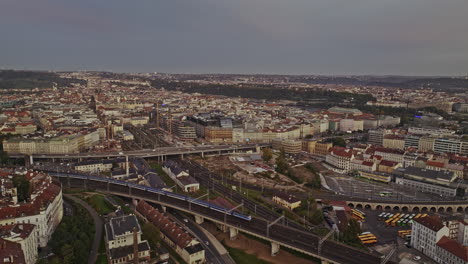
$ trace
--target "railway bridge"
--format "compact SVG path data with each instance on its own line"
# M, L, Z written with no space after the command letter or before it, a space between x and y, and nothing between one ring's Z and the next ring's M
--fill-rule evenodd
M363 201L347 200L346 202L349 207L360 209L383 210L390 210L408 212L437 212L441 213L446 212L468 212L468 202L466 201L411 201L402 202L388 201Z
M104 178L71 174L53 173L49 174L54 177L65 187L75 187L100 191L107 193L138 200L142 199L148 202L159 204L164 207L168 207L188 213L195 216L195 220L199 223L208 220L222 226L229 231L231 239L235 239L238 233L241 232L255 236L270 242L272 255L275 255L279 250L280 246L292 249L298 252L317 258L323 263L362 264L376 264L384 262L386 258L376 254L364 251L330 240L326 240L316 235L280 224L275 221L271 222L255 217L248 217L239 213L237 216L226 209L220 210L206 205L202 203L196 203L194 199L186 198L182 195L169 193L162 190L136 184ZM392 263L390 260L385 263Z

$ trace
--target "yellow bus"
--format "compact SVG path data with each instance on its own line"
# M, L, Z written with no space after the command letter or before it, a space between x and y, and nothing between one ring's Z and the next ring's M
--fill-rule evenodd
M414 218L416 219L421 217L422 214L418 213Z
M362 240L361 242L366 245L368 244L372 244L377 243L377 239L365 239L367 240Z
M410 235L411 234L411 230L401 230L399 231L398 232L398 236L402 237L403 239L406 235Z
M376 236L372 234L367 234L369 235L361 235L357 237L361 240L363 240L371 238L376 239Z

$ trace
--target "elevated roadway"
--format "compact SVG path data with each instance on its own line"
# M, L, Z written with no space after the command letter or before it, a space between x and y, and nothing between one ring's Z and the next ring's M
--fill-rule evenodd
M9 153L9 156L13 158L22 158L26 156L30 157L30 161L34 159L65 159L69 160L71 159L94 158L107 158L128 156L129 157L139 157L143 158L158 157L172 156L190 154L201 154L202 156L206 154L217 153L219 154L224 153L228 153L243 152L251 150L251 151L258 152L260 147L268 146L268 144L249 144L245 145L221 145L215 146L211 145L207 145L188 147L184 146L178 147L163 147L152 149L147 149L130 151L98 152L75 153L71 154L43 154Z

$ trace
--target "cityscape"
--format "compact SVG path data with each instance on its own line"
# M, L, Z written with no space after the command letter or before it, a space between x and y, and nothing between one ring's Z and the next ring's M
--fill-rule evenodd
M0 104L0 264L468 264L468 38L467 1L448 0L378 1L225 0L173 1L90 1L25 0L0 2Z

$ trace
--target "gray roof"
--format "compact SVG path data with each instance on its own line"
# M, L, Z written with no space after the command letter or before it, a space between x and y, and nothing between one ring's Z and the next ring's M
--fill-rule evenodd
M105 226L106 236L108 240L114 240L116 236L120 236L125 234L127 232L131 233L133 232L133 228L136 227L138 232L142 231L135 215L125 215L123 216L115 217L111 219L110 220Z
M197 252L204 251L204 250L201 244L199 243L191 246L186 247L185 250L191 255Z
M133 254L133 245L128 245L130 246L125 246L111 249L109 250L110 252L110 258L113 259L118 259L126 257L131 254ZM140 252L149 251L150 249L149 245L147 241L143 241L138 244L138 251Z
M415 167L408 167L404 169L404 175L406 176L410 176L412 175L425 178L438 179L442 179L446 180L451 181L454 175L454 173L450 171L438 171L426 169Z

